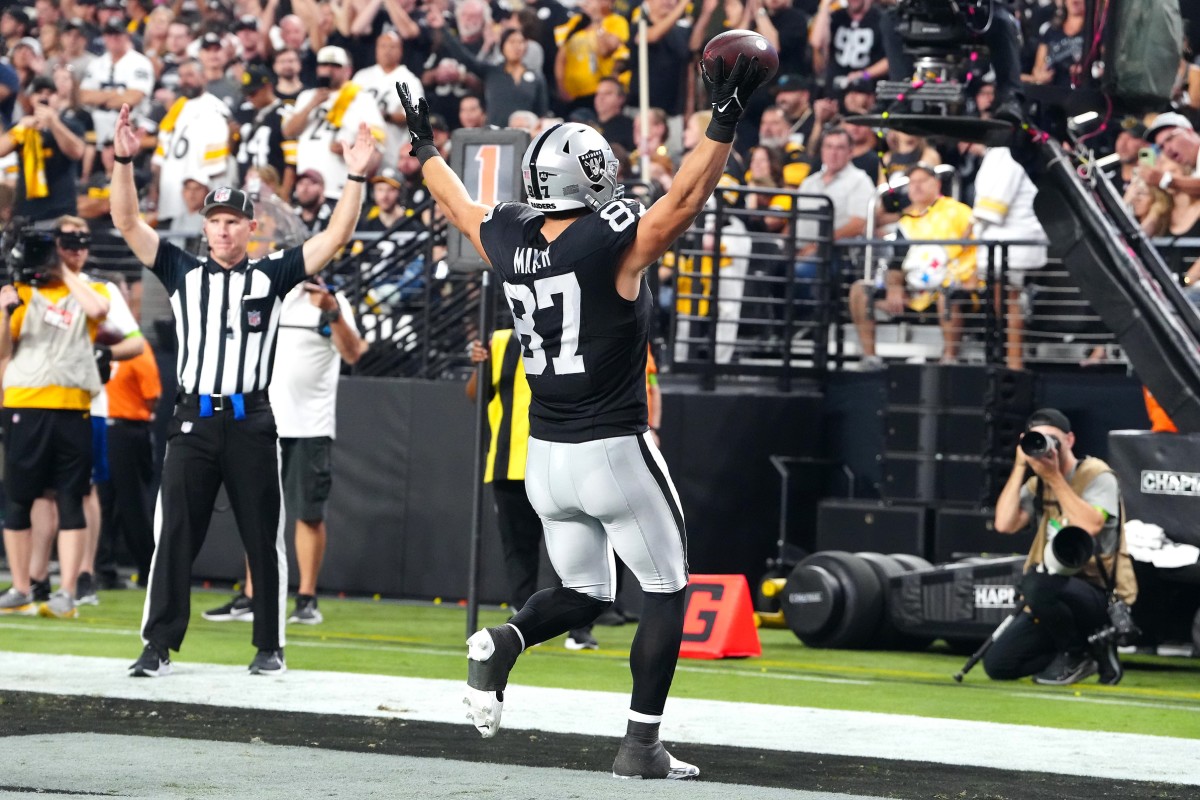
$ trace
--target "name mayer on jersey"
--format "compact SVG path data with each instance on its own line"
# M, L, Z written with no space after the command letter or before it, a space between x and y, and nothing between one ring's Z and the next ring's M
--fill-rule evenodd
M525 247L520 247L515 250L513 261L513 271L518 274L532 274L541 269L551 267L548 250Z

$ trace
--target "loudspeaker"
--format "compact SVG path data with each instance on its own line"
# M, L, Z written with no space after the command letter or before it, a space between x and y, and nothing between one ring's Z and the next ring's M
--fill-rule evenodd
M1033 373L989 366L920 364L916 365L889 365L887 372L887 400L889 405L974 409L984 408L1011 413L1028 415L1033 409L1035 381Z
M883 464L883 482L880 488L883 499L894 502L955 503L976 507L994 504L1012 467L1012 462L969 456L947 456L888 452Z
M825 499L818 504L816 545L818 551L836 550L910 554L927 557L929 514L924 506L889 506L870 500Z
M977 409L966 411L947 410L942 412L889 410L885 414L885 449L890 456L893 452L929 455L958 455L997 458L1012 458L1027 415L997 414L987 411L982 413Z
M933 542L934 562L941 563L956 560L962 557L985 554L994 556L1027 554L1033 542L1034 532L1031 526L1015 534L1003 534L996 532L993 526L994 513L990 511L959 509L939 509L936 513Z

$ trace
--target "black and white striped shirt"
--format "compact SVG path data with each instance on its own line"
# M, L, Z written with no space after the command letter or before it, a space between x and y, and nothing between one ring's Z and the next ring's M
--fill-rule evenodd
M306 276L302 247L273 252L264 259L245 259L228 270L210 259L196 257L162 240L152 269L166 288L175 316L178 342L177 371L181 391L187 393L228 395L267 389L271 379L277 333L283 297Z

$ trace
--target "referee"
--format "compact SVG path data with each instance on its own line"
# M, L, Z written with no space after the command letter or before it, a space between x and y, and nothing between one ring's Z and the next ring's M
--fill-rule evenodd
M113 221L135 255L162 281L173 307L179 344L177 368L180 391L170 426L155 526L156 541L142 623L143 652L129 670L134 677L161 677L171 673L169 650L180 650L189 619L191 566L204 541L219 486L226 487L255 583L253 641L257 651L249 673L279 675L285 671L283 614L287 588L285 547L276 427L267 394L283 297L308 275L317 274L350 239L361 205L365 170L376 148L365 124L344 154L350 177L326 229L296 248L274 252L262 259L248 260L246 247L256 227L251 200L242 192L221 186L207 196L202 211L210 255L201 259L163 241L139 216L131 160L141 146L124 105L114 130L115 161L111 195Z

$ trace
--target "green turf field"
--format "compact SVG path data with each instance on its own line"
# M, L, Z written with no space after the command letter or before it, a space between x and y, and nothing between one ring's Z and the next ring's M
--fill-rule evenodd
M789 630L761 629L762 658L712 661L681 660L672 695L683 697L906 714L1071 728L1200 738L1200 660L1133 656L1122 658L1128 670L1119 687L1101 687L1093 679L1073 687L1039 687L1028 681L1001 683L989 681L978 666L960 686L950 679L965 657L943 651L916 653L836 651L805 648ZM287 665L293 669L326 670L433 678L465 678L466 611L461 606L321 598L324 625L288 627ZM100 607L84 607L76 620L0 617L0 650L127 658L131 663L141 650L138 635L144 592L131 590L102 592ZM556 640L533 649L522 658L512 680L531 685L628 692L628 651L636 626L596 627L599 651L569 652ZM254 653L250 643L251 625L238 621L217 623L201 620L200 612L228 600L227 592L195 591L192 622L179 662L248 664ZM504 611L489 609L481 612L481 624L495 625L507 618Z

